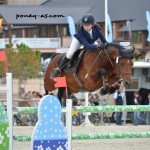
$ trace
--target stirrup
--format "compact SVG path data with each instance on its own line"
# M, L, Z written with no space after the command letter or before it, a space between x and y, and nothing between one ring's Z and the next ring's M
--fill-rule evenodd
M50 78L53 79L53 78L61 76L61 70L59 68L55 68L54 71L53 69L50 75Z

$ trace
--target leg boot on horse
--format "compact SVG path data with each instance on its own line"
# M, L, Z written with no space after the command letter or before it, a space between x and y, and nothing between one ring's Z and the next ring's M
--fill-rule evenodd
M57 77L61 76L61 72L67 64L70 59L69 59L65 56L60 64L58 68L56 68L51 72L50 77L52 79L56 77Z

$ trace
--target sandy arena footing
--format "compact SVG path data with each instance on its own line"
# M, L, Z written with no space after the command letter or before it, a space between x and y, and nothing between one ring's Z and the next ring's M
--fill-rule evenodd
M150 138L129 138L127 139L109 139L89 140L73 140L72 143L72 150L101 150L99 149L106 150L140 150L144 149L145 150L149 150L150 148ZM150 132L150 125L143 125L133 126L132 124L128 124L123 126L116 126L116 124L112 124L109 126L85 126L87 127L79 126L73 126L72 130L73 132L73 134L82 133L108 133L127 132ZM14 126L14 135L32 135L33 127L23 126ZM20 142L14 141L13 145L14 149L15 150L31 150L31 142Z

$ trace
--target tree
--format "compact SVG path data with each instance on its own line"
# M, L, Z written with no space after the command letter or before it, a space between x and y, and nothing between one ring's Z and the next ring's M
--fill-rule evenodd
M24 44L23 43L19 45L17 45L17 50L15 50L11 47L14 45L10 44L6 44L6 51L7 55L8 67L9 72L12 72L13 78L18 78L19 80L19 88L23 81L29 78L35 78L39 76L39 72L41 71L42 67L42 65L40 63L40 57L41 53L39 51L35 50L35 51L30 48ZM1 77L5 75L5 70L4 63L1 63L0 75Z

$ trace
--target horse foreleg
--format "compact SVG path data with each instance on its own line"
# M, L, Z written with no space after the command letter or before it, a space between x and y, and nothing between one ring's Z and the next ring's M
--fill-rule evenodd
M110 87L109 88L109 94L111 94L115 93L116 90L118 90L121 84L120 83L116 83L116 84Z
M106 78L107 74L106 70L103 68L101 68L98 73L99 78L102 77Z
M100 90L100 95L104 95L108 93L109 92L109 88L107 76L106 71L105 69L101 68L99 71L99 77L101 77L103 82L103 86Z
M116 89L114 86L110 86L109 89L108 93L111 94L115 93Z

